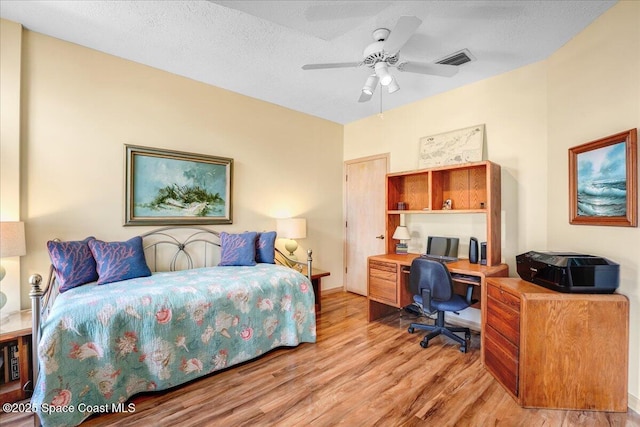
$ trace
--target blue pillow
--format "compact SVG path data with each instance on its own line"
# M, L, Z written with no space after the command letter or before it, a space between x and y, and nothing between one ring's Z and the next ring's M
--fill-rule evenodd
M220 235L221 245L221 259L218 266L255 266L256 246L257 232L247 232L239 234L230 234L222 231Z
M134 278L150 276L151 272L146 262L141 237L137 236L125 242L106 242L98 240L93 240L89 242L89 247L96 261L97 269L99 278L97 282L100 285Z
M266 232L258 233L258 237L256 243L256 263L266 263L275 264L275 249L276 231Z
M59 290L61 293L78 286L98 280L98 274L96 270L96 262L87 243L96 239L93 237L88 237L81 241L69 241L65 242L53 241L47 241L47 247L59 286Z

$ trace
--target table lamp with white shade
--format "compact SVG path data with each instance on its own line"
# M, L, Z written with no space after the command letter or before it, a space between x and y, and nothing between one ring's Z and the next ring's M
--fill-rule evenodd
M277 219L276 230L278 237L288 239L288 240L285 244L285 249L290 253L286 256L296 261L297 259L294 253L297 250L298 246L296 239L301 239L306 238L306 219L302 218L286 218L284 219Z
M2 221L0 224L0 258L6 258L26 255L25 231L23 222L8 222ZM6 295L0 290L0 310L1 312L7 301ZM0 263L0 281L5 278L6 272L4 267Z
M396 240L400 240L400 243L396 244L396 254L404 254L408 253L408 246L406 241L411 239L411 236L406 226L401 225L396 228L392 238Z

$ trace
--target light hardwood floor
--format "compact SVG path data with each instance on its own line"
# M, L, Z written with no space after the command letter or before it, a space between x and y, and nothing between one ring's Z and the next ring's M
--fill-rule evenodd
M404 426L640 426L640 416L632 411L625 413L524 409L518 406L515 402L480 364L479 336L474 334L470 351L466 354L460 353L457 346L445 338L436 338L426 350L420 347L421 334L409 334L406 327L414 318L408 314L398 313L376 322L366 323L366 298L348 293L324 294L318 322L318 339L316 344L304 344L294 349L278 349L257 360L212 375L172 390L133 398L135 414L106 414L90 418L82 426L118 426L122 425L167 426ZM0 421L1 426L32 426L32 419L24 415L1 414Z

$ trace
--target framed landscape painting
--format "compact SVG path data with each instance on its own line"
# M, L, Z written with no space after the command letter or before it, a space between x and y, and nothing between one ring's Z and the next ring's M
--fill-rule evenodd
M129 145L125 144L125 225L167 225L228 224L232 223L232 193L233 159L227 158Z
M569 149L570 224L623 226L637 227L637 128Z

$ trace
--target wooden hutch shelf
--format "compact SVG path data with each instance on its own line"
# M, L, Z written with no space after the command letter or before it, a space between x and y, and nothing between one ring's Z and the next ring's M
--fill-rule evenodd
M395 243L391 237L400 222L400 214L486 214L487 258L487 266L499 265L501 261L501 185L500 166L489 161L457 165L387 174L386 185L387 226L386 231L387 253L395 253ZM452 209L443 209L443 203L447 200L451 200ZM397 210L399 201L405 203L405 210Z

